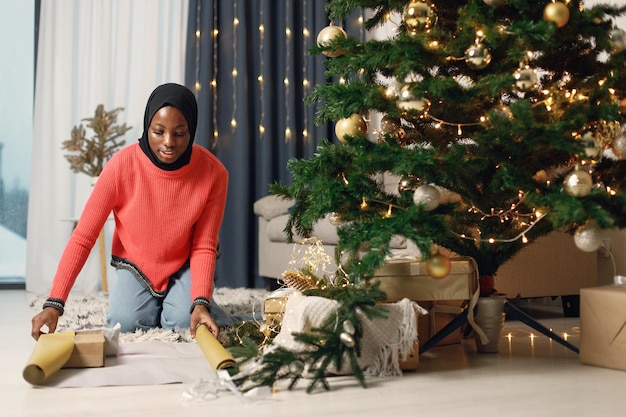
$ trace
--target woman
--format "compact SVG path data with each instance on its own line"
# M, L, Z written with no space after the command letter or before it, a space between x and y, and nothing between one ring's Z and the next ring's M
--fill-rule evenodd
M76 227L61 257L50 292L41 312L32 319L32 336L37 340L47 325L49 332L54 332L71 289L111 211L115 220L111 251L116 274L110 285L107 325L112 326L119 322L123 332L160 327L175 329L189 327L193 338L198 325L206 325L217 338L220 326L232 324L232 320L211 300L219 233L226 203L228 172L215 156L205 149L193 143L197 124L197 103L193 93L181 85L170 83L157 87L150 96L145 109L142 136L137 143L120 150L108 161L97 181Z

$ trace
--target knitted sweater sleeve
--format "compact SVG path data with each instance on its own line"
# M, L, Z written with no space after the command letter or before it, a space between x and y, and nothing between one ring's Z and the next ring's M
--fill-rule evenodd
M194 227L190 258L191 280L192 278L191 297L192 301L198 297L210 299L212 294L216 259L217 248L219 241L219 231L223 220L227 194L228 182L228 173L221 163L216 161L212 168L212 184L207 203L202 214Z
M84 265L115 203L115 191L114 172L115 160L111 159L96 182L82 212L77 224L61 256L53 281L49 297L66 301L70 291L77 277Z

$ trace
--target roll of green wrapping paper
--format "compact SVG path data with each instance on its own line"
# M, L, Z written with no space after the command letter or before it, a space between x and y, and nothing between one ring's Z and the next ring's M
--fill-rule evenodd
M61 332L41 335L23 371L23 376L26 381L34 385L41 385L51 376L64 366L72 354L75 342L74 343L75 332Z
M206 326L202 325L197 328L195 340L200 347L211 366L216 370L228 368L234 366L235 362L234 358L232 356L213 335Z

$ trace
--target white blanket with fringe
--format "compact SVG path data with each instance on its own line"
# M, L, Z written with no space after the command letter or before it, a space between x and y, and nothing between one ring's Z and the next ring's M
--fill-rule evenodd
M370 320L361 312L357 312L363 331L361 346L361 354L358 360L359 365L366 375L384 377L401 375L400 360L406 360L414 346L414 342L418 340L417 325L417 314L426 314L425 310L416 303L407 299L403 299L395 303L386 304L382 306L388 313L386 318L377 318ZM321 297L304 296L298 293L294 293L288 299L280 331L273 343L288 350L298 352L308 347L294 338L294 333L304 333L313 328L320 327L329 315L334 314L340 304L336 301ZM345 374L351 372L347 369L333 370L328 371L334 374ZM342 322L337 324L342 327Z

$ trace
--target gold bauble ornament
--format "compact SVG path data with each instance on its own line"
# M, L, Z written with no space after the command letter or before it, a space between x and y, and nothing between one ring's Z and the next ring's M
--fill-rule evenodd
M316 41L317 45L322 48L329 46L332 41L338 37L347 38L346 32L340 27L331 24L321 30L318 34ZM321 52L325 55L329 57L335 57L340 55L344 52L338 50L332 51L329 50Z
M478 70L483 69L488 66L492 58L488 48L484 45L480 43L477 43L466 49L464 56L465 61L468 66L472 69Z
M400 179L398 183L398 190L401 194L407 192L413 192L419 187L420 183L420 179L414 175L408 174L410 175L403 175Z
M590 160L594 160L600 156L602 150L601 143L595 138L594 132L590 131L586 131L579 139L584 147L584 154L582 155L583 159Z
M330 224L334 226L338 226L342 224L341 218L339 214L336 212L331 212L329 215L329 220Z
M602 243L602 234L601 232L594 223L587 223L577 229L574 235L574 241L576 246L581 250L585 252L595 252L601 247Z
M346 142L345 136L354 137L360 135L366 135L368 131L367 124L365 120L361 115L357 114L352 114L350 117L341 119L337 121L335 127L335 131L336 135L340 142L345 144Z
M396 104L397 108L401 110L407 114L420 115L428 111L431 104L429 100L423 97L418 97L413 93L411 84L406 84L401 87L399 92Z
M535 70L527 67L517 69L513 75L515 79L515 88L522 92L527 92L535 90L538 86L538 81L537 76Z
M564 189L567 194L574 197L583 197L589 194L593 187L593 180L590 174L577 165L572 172L565 177L564 184Z
M426 269L428 274L432 277L438 279L444 278L450 274L451 268L451 262L448 257L438 253L430 257L426 262Z
M612 141L611 148L616 157L622 160L626 159L626 128L621 131L621 133Z
M394 118L388 115L384 115L381 120L380 138L382 139L386 136L397 138L398 136L398 132L402 129L402 125L400 119Z
M431 185L426 184L422 185L415 189L413 196L413 200L414 204L420 206L427 211L431 211L435 209L439 206L440 202L441 195L438 189Z
M532 176L533 180L534 180L539 183L546 183L548 179L548 176L546 171L542 169L542 170L537 171L533 177Z
M436 23L437 19L436 11L434 6L430 1L424 0L412 0L403 8L403 20L409 35L413 36L419 33L422 33L430 31Z
M613 29L609 34L611 49L614 53L619 53L626 50L626 31L619 29Z
M562 28L568 23L570 16L570 12L568 7L563 3L557 1L549 4L544 8L543 19L548 22L553 22L558 28Z

